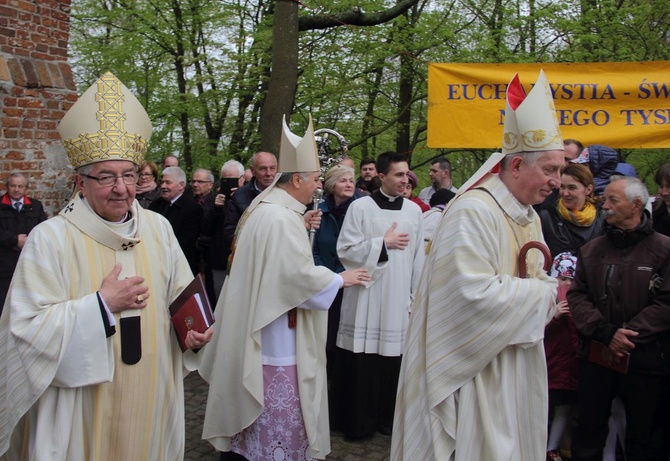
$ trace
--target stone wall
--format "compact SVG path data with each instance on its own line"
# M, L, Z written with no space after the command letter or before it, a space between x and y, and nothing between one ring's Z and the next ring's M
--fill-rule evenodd
M66 202L72 191L71 170L56 128L60 120L76 100L77 94L71 68L67 60L67 48L69 36L69 22L70 0L0 0L0 195L5 192L5 179L10 172L17 170L27 175L30 181L28 194L42 201L49 215L56 214Z

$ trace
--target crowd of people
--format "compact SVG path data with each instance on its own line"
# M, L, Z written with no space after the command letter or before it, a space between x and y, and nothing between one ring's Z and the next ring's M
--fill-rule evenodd
M0 208L0 386L0 455L12 460L183 460L184 440L183 375L195 369L210 384L202 434L227 459L323 460L330 451L330 430L355 443L380 433L391 437L391 460L668 461L670 449L670 186L670 163L658 168L654 198L614 149L562 138L543 72L527 95L517 76L508 84L502 152L494 155L458 189L452 182L451 163L441 155L430 161L430 185L419 190L419 179L402 153L386 152L359 162L360 177L349 157L322 172L311 120L304 137L296 136L283 121L280 152L256 152L248 166L230 159L216 172L197 168L189 181L176 156L167 156L160 167L145 158L152 124L132 93L109 72L80 97L58 126L74 172L75 194L57 216L48 220L40 202L28 195L28 178L19 172L8 174ZM203 273L217 322L203 334L190 330L182 352L172 329L167 308L198 273ZM317 189L324 189L317 208L313 204Z

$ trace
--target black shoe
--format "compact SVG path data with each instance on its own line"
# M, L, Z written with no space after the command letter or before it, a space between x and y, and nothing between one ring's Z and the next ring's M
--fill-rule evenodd
M384 435L389 436L392 434L392 426L388 424L380 424L377 426L377 430L380 434Z

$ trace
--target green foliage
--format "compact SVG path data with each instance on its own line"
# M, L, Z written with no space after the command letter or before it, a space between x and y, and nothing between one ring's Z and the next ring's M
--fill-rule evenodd
M389 22L367 28L348 25L301 32L299 47L299 76L291 126L298 133L312 114L316 128L332 128L347 138L355 161L406 144L422 186L428 185L428 161L441 154L452 160L454 182L460 186L489 154L482 151L445 151L426 148L427 62L574 62L657 60L670 59L670 3L665 0L567 0L552 2L497 0L418 0L407 13ZM159 161L168 154L182 155L191 170L197 167L211 168L216 174L224 161L233 157L245 163L259 146L259 118L270 75L273 1L218 0L72 0L70 52L79 88L85 89L106 70L111 70L139 96L155 126L148 158ZM299 15L337 18L346 13L374 14L397 5L397 0L303 0ZM670 159L668 149L628 151L622 153L648 183L656 168ZM409 111L408 129L403 131L399 120Z

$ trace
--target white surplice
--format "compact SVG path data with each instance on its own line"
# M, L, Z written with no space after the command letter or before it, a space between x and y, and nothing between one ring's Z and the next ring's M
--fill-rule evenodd
M410 309L424 261L423 227L422 212L418 205L401 197L395 197L403 203L400 210L381 209L372 197L363 197L353 202L347 211L337 243L338 256L346 269L364 267L372 278L366 287L354 286L344 290L337 340L337 346L355 353L372 353L387 356L402 356ZM397 233L408 232L410 239L409 245L403 250L387 250L388 261L379 262L386 231L395 223Z

